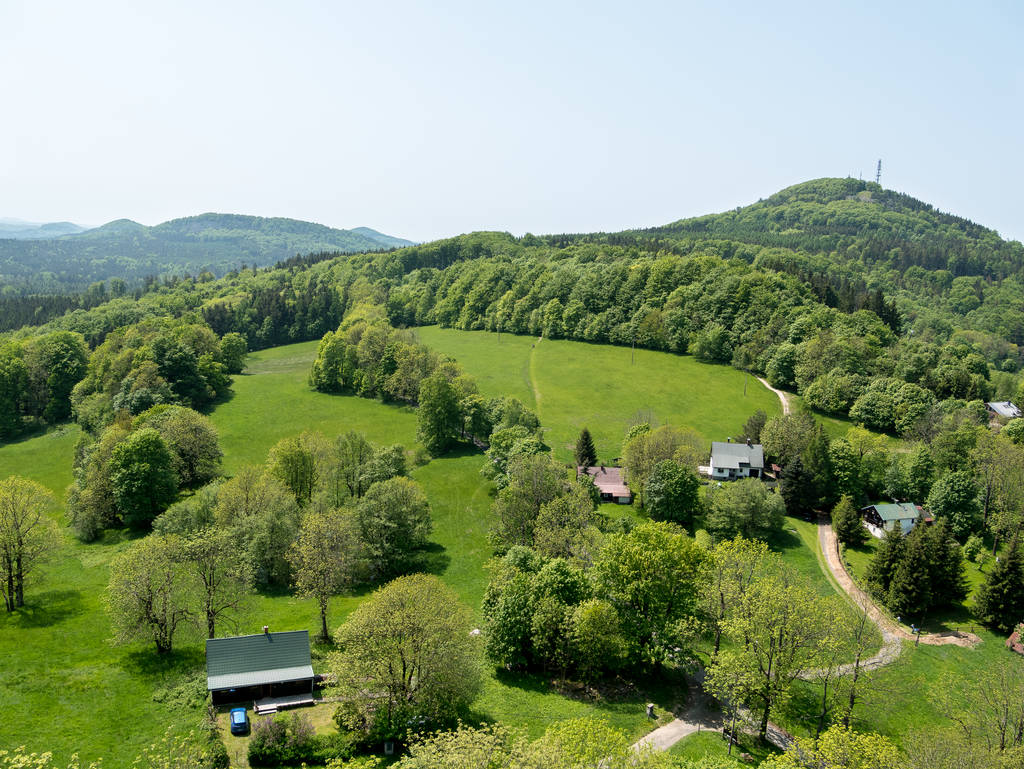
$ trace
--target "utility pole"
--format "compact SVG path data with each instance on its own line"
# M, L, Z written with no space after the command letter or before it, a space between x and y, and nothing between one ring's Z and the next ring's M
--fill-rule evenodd
M877 164L876 175L876 184L880 184L880 179L882 163L881 159L879 159Z

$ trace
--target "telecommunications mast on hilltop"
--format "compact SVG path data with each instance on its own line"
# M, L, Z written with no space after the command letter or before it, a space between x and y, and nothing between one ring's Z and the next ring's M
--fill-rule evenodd
M877 163L876 176L876 184L880 184L880 179L882 162L880 158Z

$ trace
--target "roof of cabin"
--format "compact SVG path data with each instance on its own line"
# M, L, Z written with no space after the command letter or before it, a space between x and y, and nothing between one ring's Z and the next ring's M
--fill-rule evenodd
M206 641L208 690L216 690L252 686L313 678L308 630L301 630L212 639Z

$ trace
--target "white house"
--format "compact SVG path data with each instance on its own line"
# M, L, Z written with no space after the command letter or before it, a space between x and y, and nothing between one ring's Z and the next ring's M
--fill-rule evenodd
M764 471L764 459L762 446L758 444L751 444L749 440L745 443L717 442L712 442L711 460L709 470L710 477L715 480L730 480L748 477L760 478Z

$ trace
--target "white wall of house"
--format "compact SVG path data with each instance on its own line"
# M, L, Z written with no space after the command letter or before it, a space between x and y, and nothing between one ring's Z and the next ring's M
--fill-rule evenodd
M714 467L713 460L710 466L711 472L711 478L719 480L727 480L750 477L750 467L741 467L738 469L726 469Z

